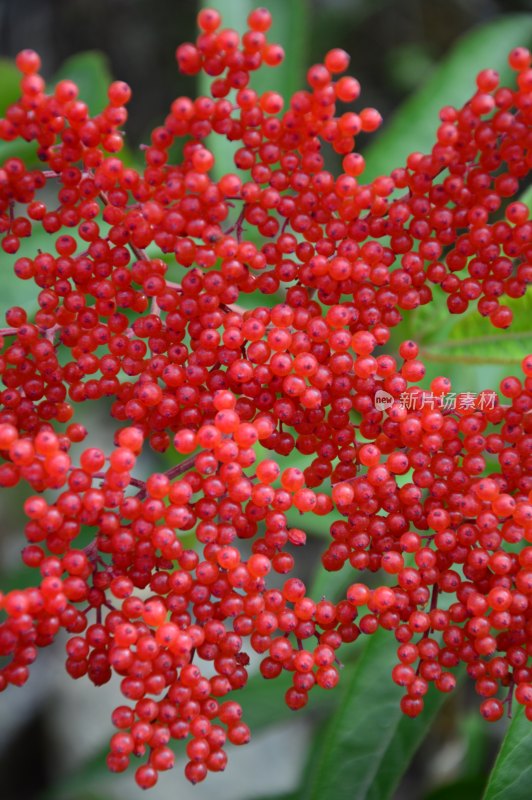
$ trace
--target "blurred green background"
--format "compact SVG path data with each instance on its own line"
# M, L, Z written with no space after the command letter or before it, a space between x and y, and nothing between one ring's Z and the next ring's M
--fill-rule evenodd
M250 746L231 749L228 769L195 788L188 786L179 763L150 793L153 800L200 798L204 800L387 800L480 800L507 721L489 727L478 717L478 699L463 684L450 699L429 696L425 717L410 723L397 712L400 693L389 678L395 646L390 634L346 648L340 690L316 693L306 710L295 715L283 705L284 686L253 676L241 699L254 738ZM503 68L509 48L532 43L532 3L527 0L265 0L276 19L272 35L287 50L287 65L278 72L268 70L260 79L262 88L275 87L287 94L303 84L305 68L321 58L331 47L342 47L351 54L351 71L362 83L361 105L376 106L386 120L381 132L357 142L368 159L368 175L381 174L400 164L409 151L430 148L440 106L465 100L474 89L474 74L482 67ZM45 77L72 77L80 83L82 98L99 104L111 75L132 85L127 158L140 163L140 148L175 96L206 90L177 74L174 55L177 44L195 38L196 1L184 0L4 0L0 4L0 57L9 59L26 46L40 51ZM131 771L121 776L108 775L105 765L106 744L111 732L110 709L121 700L115 683L95 690L87 681L72 682L64 673L64 642L42 653L23 692L12 688L3 696L0 720L0 797L4 800L114 800L141 797ZM530 305L520 304L513 337L483 338L494 333L474 312L463 319L449 318L443 302L410 314L391 344L409 336L421 340L428 365L427 380L443 372L452 376L454 390L475 392L494 386L530 343ZM18 566L22 521L17 509L24 490L16 489L1 499L0 586L10 588L28 577ZM312 593L339 595L353 577L344 571L323 576L318 570L325 525L310 526L303 571L313 579ZM110 438L105 406L81 410L96 445ZM225 12L226 25L241 26L249 9L258 4L243 0L223 0L212 4ZM0 62L0 107L16 97L13 71L7 60ZM9 278L9 258L3 256L7 274L3 301L26 305L25 287ZM511 795L517 800L530 796L521 771L520 794ZM485 798L511 796L491 788ZM0 142L0 161L13 152ZM519 718L512 736L523 737Z
M130 83L134 90L128 132L132 142L139 143L159 121L167 106L176 95L191 92L191 81L177 75L174 54L177 43L194 38L197 3L192 0L4 0L0 5L0 53L11 58L23 47L37 48L43 59L45 75L52 76L69 56L87 50L97 50L105 54L112 74ZM363 85L362 103L378 107L386 119L398 104L422 83L459 38L470 29L512 13L532 10L531 0L273 0L263 3L275 13L285 7L294 8L294 28L289 38L303 36L304 61L311 64L332 46L342 47L351 54L351 69ZM242 21L239 0L224 0L235 22ZM282 44L290 49L291 39Z

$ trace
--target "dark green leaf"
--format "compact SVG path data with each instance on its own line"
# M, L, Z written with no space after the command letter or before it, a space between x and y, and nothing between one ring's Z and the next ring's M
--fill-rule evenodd
M435 133L438 126L438 111L445 105L461 105L476 91L475 78L480 70L488 67L499 71L503 84L512 79L512 73L507 64L507 55L512 48L519 45L529 46L532 35L532 14L514 14L498 18L492 22L476 29L461 38L451 52L436 69L422 88L404 103L373 144L364 153L367 165L363 180L368 181L379 175L385 174L404 163L408 154L415 151L430 152L435 142Z
M462 778L440 787L426 795L424 800L480 800L486 783L486 777L483 775L476 775L470 777Z
M258 797L254 794L249 798L253 800L298 800L299 794L296 790L295 792L291 792L273 795L263 796Z
M425 698L424 712L418 717L412 720L402 715L384 756L373 784L367 794L368 800L384 800L391 797L401 778L419 747L425 738L428 731L446 700L446 695L431 689Z
M472 778L482 773L486 763L489 763L490 730L482 716L481 716L476 709L466 715L461 717L459 721L459 730L465 745L465 751L463 759L462 772L463 778L467 777Z
M415 720L404 718L399 703L402 692L392 681L390 672L395 659L395 651L397 644L389 633L381 630L372 636L355 666L341 705L323 734L323 743L310 763L300 796L302 800L335 800L349 796L358 800L385 800L391 795L444 700L441 695L427 695L425 713ZM350 787L348 796L345 787Z
M530 797L532 781L532 725L525 715L523 707L516 711L507 731L493 769L489 777L483 800L523 800Z

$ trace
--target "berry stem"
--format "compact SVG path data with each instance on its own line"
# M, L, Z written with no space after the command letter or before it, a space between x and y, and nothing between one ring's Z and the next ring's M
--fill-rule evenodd
M515 687L515 683L512 677L512 680L508 688L508 692L506 696L502 702L507 705L507 715L508 719L512 719L513 700Z
M164 473L170 480L186 472L194 466L197 455L194 454L178 464L172 467ZM147 492L147 488L145 483L137 480L134 485L142 487L135 497L140 500L145 499ZM134 478L131 483L135 480Z
M237 240L239 243L242 239L244 229L243 224L245 217L246 204L245 203L235 223L230 227L223 232L226 236L234 232Z
M429 349L421 348L420 353L426 360L435 362L446 363L451 363L467 365L482 365L486 363L486 356L470 356L455 354L449 354L439 353ZM520 358L490 357L490 363L500 365L509 366L520 362ZM459 345L462 345L462 340Z

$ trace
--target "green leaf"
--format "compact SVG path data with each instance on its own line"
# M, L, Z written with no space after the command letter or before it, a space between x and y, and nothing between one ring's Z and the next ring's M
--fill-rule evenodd
M252 797L250 795L250 800L298 800L299 794L296 790L295 792L291 792L273 795L261 796L257 797L254 793Z
M35 142L27 142L21 139L17 139L12 141L0 143L0 165L10 158L19 158L24 161L27 168L42 165L37 156L37 147Z
M0 59L0 117L4 116L8 108L20 98L20 85L21 75L15 66L13 61L6 59ZM9 158L15 157L20 158L29 166L35 166L38 162L35 143L29 143L20 139L12 141L0 142L0 165Z
M6 111L20 96L20 86L21 74L16 67L13 61L6 59L0 59L0 116L4 116Z
M438 111L445 105L461 106L476 91L475 78L480 70L488 67L499 71L503 86L510 80L513 84L512 72L507 63L507 55L512 48L519 45L528 46L532 38L532 14L512 14L497 19L472 31L460 39L451 52L433 72L423 87L404 103L374 143L365 150L366 168L363 178L367 182L379 175L385 174L404 163L409 153L416 151L429 153L435 142L435 133L438 126Z
M465 747L461 770L463 778L473 778L483 773L486 764L490 762L489 756L490 736L490 731L488 726L486 726L484 718L479 714L477 708L465 716L461 715L458 721L459 732ZM487 778L484 774L484 786Z
M12 256L3 255L2 291L0 295L0 321L3 323L6 310L15 305L24 307L30 319L38 308L37 297L40 290L33 280L23 281L16 276L13 267L18 259L24 257L32 259L40 252L56 254L55 243L57 236L46 232L38 222L32 222L32 236L20 240L19 250ZM77 241L79 253L86 249L86 244L75 229L69 233ZM57 182L51 182L47 188L47 201L51 203L53 197L52 192L56 192L61 185ZM33 155L35 155L35 143L28 144L24 143L28 148L33 148ZM107 225L101 223L101 229L105 232ZM0 146L0 159L3 152Z
M60 80L67 79L73 80L78 86L80 90L80 99L87 103L92 116L103 110L107 104L107 91L112 79L108 61L105 55L96 51L88 51L73 56L64 62L54 77L51 86L55 86ZM20 95L19 85L20 75L11 61L0 60L0 115L4 114L7 107L18 99ZM37 146L35 142L28 142L18 139L14 141L0 143L0 163L11 157L17 157L23 159L27 166L33 167L40 164L36 154ZM127 154L129 161L131 156Z
M421 351L425 359L444 363L479 364L487 363L496 364L519 364L525 354L532 349L532 332L530 328L530 320L532 316L532 291L528 290L524 297L516 299L505 299L504 304L512 310L514 316L510 330L498 333L487 318L480 315L475 307L455 321L448 326L445 339L439 338Z
M474 775L476 776L465 777L439 787L425 796L423 800L480 800L484 788L486 783L486 777L483 775Z
M285 59L280 66L273 68L264 66L252 76L252 85L255 90L261 93L268 90L279 91L284 97L286 107L292 94L302 88L304 82L308 48L310 12L308 0L269 0L267 7L273 18L273 23L268 35L268 40L281 45L285 51ZM252 7L257 6L253 2Z
M356 574L348 560L344 565L341 570L331 572L324 569L321 563L321 559L317 559L316 567L309 590L309 596L318 601L325 597L334 602L338 602L345 594L349 585L356 580Z
M446 695L432 689L425 697L425 703L423 713L417 718L412 720L402 715L382 761L381 765L367 796L369 800L384 800L392 795L400 780L417 750L424 740L428 731L446 700Z
M269 0L268 9L272 14L273 20L272 28L268 33L268 40L279 44L285 49L285 61L278 67L272 68L265 65L252 76L251 85L257 92L262 93L267 90L276 90L283 94L286 103L292 93L301 87L306 61L306 50L308 39L309 5L307 0ZM216 8L222 16L222 24L224 28L231 28L242 34L246 29L247 15L258 5L252 0L218 0ZM221 135L211 135L207 140L207 144L214 156L216 162L211 174L217 178L234 168L233 157L240 144L228 141ZM199 95L209 95L213 78L201 72L198 82ZM201 7L212 7L212 0L202 0Z
M54 77L53 85L57 84L60 80L67 79L74 81L78 86L80 91L79 95L81 100L88 104L92 116L102 111L108 103L107 91L112 79L108 59L103 53L96 51L87 51L75 55L66 60Z
M354 669L341 705L323 734L323 745L316 752L307 772L300 796L301 800L335 800L345 796L345 788L350 787L351 796L361 800L385 800L390 797L445 699L440 693L427 694L424 714L414 720L404 717L399 706L402 690L392 682L390 672L395 659L396 641L387 631L379 630L369 641Z
M445 364L445 370L455 389L469 391L480 390L489 385L497 385L507 371L501 368L513 363L519 363L525 353L530 351L532 343L529 320L532 312L532 300L530 289L523 298L514 299L504 298L503 302L513 310L514 318L509 330L498 333L487 319L479 315L476 306L472 306L465 314L459 317L449 314L446 303L447 295L438 285L431 287L433 301L406 313L400 325L392 331L392 346L397 348L402 340L411 338L418 342L428 370L426 377L427 381L441 373L441 364ZM532 185L521 194L518 200L526 204L532 212ZM467 375L468 385L461 386L465 362L476 366L475 370Z
M532 725L525 715L524 710L521 706L516 713L509 726L494 766L489 778L483 800L521 800L530 797L530 788L532 784Z
M532 212L532 186L529 186L523 193L519 199L520 201L527 205L530 211Z
M268 40L281 45L285 51L285 59L279 67L272 68L264 65L256 72L252 74L252 85L255 90L262 93L267 90L281 91L286 101L293 92L301 88L306 63L309 32L309 0L269 0L267 8L272 14L273 22L268 34ZM218 0L216 8L222 16L222 24L224 28L232 28L242 35L247 27L247 16L258 4L252 0ZM200 93L207 93L213 79L203 73L200 76ZM212 7L210 0L202 0L201 7Z
M211 134L206 140L206 144L215 158L215 163L211 173L212 177L217 180L224 174L234 170L233 157L240 144L228 141L223 135ZM220 0L216 4L216 10L222 15L222 25L224 29L231 28L241 34L245 31L247 16L254 6L252 0ZM214 79L203 72L199 74L197 88L199 96L209 96L211 85ZM213 4L208 0L201 0L199 8L210 8Z
M5 314L8 309L14 306L21 306L26 310L30 319L31 319L34 312L38 309L37 300L38 291L33 282L25 281L21 281L15 274L13 270L13 265L17 259L23 255L21 248L17 254L12 258L11 264L4 262L2 273L2 291L0 294L0 328L5 324ZM37 251L34 251L31 257L35 257ZM5 254L3 258L7 261Z
M447 294L436 284L430 287L433 296L430 303L420 306L413 310L405 313L401 322L392 332L393 345L397 348L402 340L411 338L422 345L436 338L438 340L445 338L447 334L447 328L454 324L455 320L449 313L446 303Z
M330 540L330 527L333 522L346 519L335 509L328 514L322 516L307 512L302 513L293 507L285 512L287 523L289 527L300 528L310 535L322 539ZM320 491L326 491L327 485L320 487Z

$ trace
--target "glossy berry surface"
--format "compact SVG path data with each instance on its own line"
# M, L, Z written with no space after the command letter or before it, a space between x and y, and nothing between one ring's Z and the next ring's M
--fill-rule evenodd
M522 368L473 398L462 392L453 408L437 401L453 389L444 375L422 389L426 368L417 341L407 340L387 349L395 327L416 308L431 305L435 286L446 295L449 314L464 314L471 306L498 330L512 326L512 311L506 301L524 296L532 273L532 229L527 206L517 198L530 169L532 58L523 47L509 54L516 85L502 88L494 70L483 70L471 98L460 108L444 107L430 154L413 153L391 173L364 183L364 159L355 151L358 134L375 132L382 121L377 109L360 106L361 84L346 72L350 57L336 48L307 71L307 86L288 98L252 89L254 71L280 65L285 53L267 38L272 15L262 7L251 11L244 36L225 28L215 8L200 11L198 39L176 48L177 65L184 74L211 76L210 95L176 98L144 151L144 169L131 169L120 157L131 89L121 80L110 84L106 108L94 117L69 79L47 90L36 52L20 52L21 96L0 121L0 140L31 142L43 166L30 169L17 157L0 165L0 241L6 263L37 292L38 310L31 318L22 306L9 309L0 336L0 487L27 486L24 564L35 571L34 586L0 594L0 690L25 684L38 651L66 631L66 672L99 686L118 676L124 703L113 710L108 768L121 773L133 764L138 787L148 789L175 763L171 742L186 739L186 776L193 784L226 767L226 744L244 745L252 736L238 701L254 657L265 680L290 673L286 702L293 711L306 706L313 686L332 691L340 681L338 649L382 628L397 640L397 663L390 665L391 679L405 691L400 707L408 718L421 714L427 691L452 692L460 663L474 681L484 719L496 722L512 696L532 715L532 479L532 357L523 353ZM298 550L305 546L308 514L325 518L328 538L320 558L325 571L351 570L352 578L343 598L314 598L298 573ZM114 443L105 451L95 446L78 418L78 405L106 399L115 428ZM213 136L234 143L233 165L219 165L209 146ZM21 243L41 228L49 235L50 249L20 256ZM149 449L165 454L170 467L141 478ZM343 159L339 176L325 168L330 148Z

